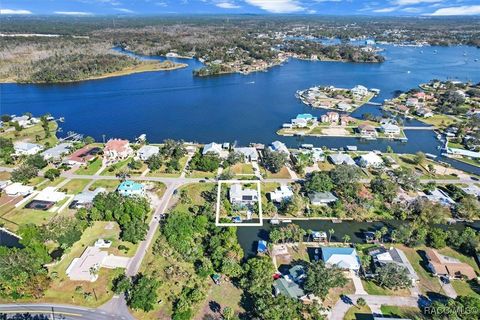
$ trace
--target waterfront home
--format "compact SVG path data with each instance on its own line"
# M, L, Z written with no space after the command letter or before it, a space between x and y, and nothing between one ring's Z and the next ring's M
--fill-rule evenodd
M126 159L132 155L133 151L128 140L116 139L111 139L105 144L104 151L104 159L105 163L114 163Z
M416 98L411 97L407 99L405 104L406 104L407 107L418 107L419 103L418 99Z
M40 152L43 148L41 145L33 143L25 142L15 142L14 145L15 156L28 155L34 155Z
M395 106L396 110L400 112L400 113L407 114L408 114L410 110L407 106L403 105L399 105Z
M243 189L241 183L235 183L230 187L229 192L229 200L232 205L237 205L242 207L252 205L258 201L258 194L257 190L247 188Z
M41 153L45 160L49 161L57 161L61 160L63 156L69 153L72 147L72 143L61 143L56 146L52 148L46 150Z
M291 188L289 186L285 185L282 184L280 187L273 191L269 193L270 200L273 202L280 203L286 201L290 201L293 196L293 192Z
M389 135L399 135L401 131L399 126L391 123L385 123L381 125L381 130L384 134Z
M244 158L244 162L247 162L258 161L259 157L259 155L256 148L252 147L237 147L239 148L234 148L233 151L242 154Z
M325 155L323 149L315 147L316 148L306 149L302 149L295 153L294 156L296 159L301 154L309 154L312 158L313 162L325 161Z
M367 124L360 124L358 127L358 131L362 137L377 137L377 133L376 129L372 126Z
M39 120L38 119L33 117L32 118L28 117L30 116L24 115L23 116L13 117L10 122L14 123L18 123L19 126L23 128L26 128L35 124L39 122Z
M305 113L303 114L298 114L296 117L296 119L304 119L310 122L316 123L317 122L317 118L312 115L312 114Z
M140 160L145 161L147 161L151 157L159 153L160 149L158 146L147 145L143 145L137 152L137 156Z
M321 116L321 122L324 123L328 123L335 124L339 122L339 117L340 119L339 113L335 112L327 112L327 113Z
M95 158L100 151L100 148L96 147L86 146L71 154L66 160L66 163L70 165L82 165L86 164Z
M303 265L296 265L289 269L288 273L282 277L275 280L273 284L276 297L281 294L290 298L295 299L301 299L305 297L304 291L302 288L304 280L305 282L306 274Z
M315 206L319 206L326 205L336 202L338 198L330 192L313 192L307 195L310 200L310 203Z
M228 151L224 150L222 147L222 145L214 142L210 142L212 143L207 144L203 147L202 154L203 155L211 154L216 155L221 158L225 158L228 157Z
M129 180L125 180L117 187L117 191L120 195L125 196L144 196L145 194L145 189L143 185L144 184L139 183Z
M433 202L439 203L444 206L451 206L455 205L455 201L442 190L437 188L429 192L425 197L429 200Z
M464 149L454 148L447 147L446 149L447 153L452 155L455 156L463 156L473 158L480 158L480 152L477 152Z
M302 118L298 119L291 119L292 127L303 128L307 127L308 125L308 120Z
M341 269L353 271L358 272L360 268L360 261L355 248L333 247L321 247L322 259L327 267L332 266L336 266Z
M268 147L270 151L275 152L280 152L284 153L288 155L290 155L290 153L288 149L285 144L279 141L273 141L269 147Z
M437 250L428 248L426 251L426 256L428 260L428 266L432 273L437 276L443 276L451 279L462 278L466 278L470 280L477 278L475 271L471 266L456 259L455 258L439 254Z
M351 89L352 94L360 96L364 96L368 94L368 89L364 86L360 85L356 85L355 87Z
M332 154L328 156L329 161L333 164L336 165L344 164L351 165L355 165L355 162L350 155L342 153L338 153L336 154Z
M346 115L341 115L340 118L340 125L345 126L350 125L348 124L353 123L357 120L356 119L350 116Z
M35 190L32 186L25 185L21 185L23 184L17 182L9 185L4 188L4 192L5 192L7 196L15 197L18 196L22 196L24 197L30 194Z
M69 207L73 209L87 208L91 206L96 195L97 195L101 193L106 192L106 188L97 188L93 191L87 190L75 195Z
M337 104L337 108L342 111L345 112L346 112L353 108L351 104L344 102L340 102Z
M410 263L403 251L397 248L393 248L387 249L383 247L377 247L369 250L368 253L372 258L375 267L384 266L388 264L392 263L404 268L408 271L408 275L412 282L412 284L418 281L419 278L413 267Z
M432 117L433 116L433 112L430 109L426 108L420 108L414 112L419 116L426 118Z
M358 165L362 167L368 168L370 167L377 168L382 167L384 163L381 157L375 153L373 152L369 152L369 153L361 155L358 160Z

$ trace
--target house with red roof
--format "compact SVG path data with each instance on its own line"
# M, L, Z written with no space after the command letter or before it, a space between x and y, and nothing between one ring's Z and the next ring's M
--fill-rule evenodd
M133 155L133 151L130 145L128 140L116 139L111 139L105 144L104 151L104 163L109 164L117 162L125 159Z

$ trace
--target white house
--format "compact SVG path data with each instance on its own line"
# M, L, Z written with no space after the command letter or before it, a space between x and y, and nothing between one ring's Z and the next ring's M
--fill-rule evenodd
M394 124L390 123L385 123L381 125L381 131L386 134L389 135L399 135L400 133L400 127Z
M110 139L106 144L104 148L104 158L105 162L110 163L119 161L127 158L132 155L133 151L130 145L128 140L116 139Z
M245 205L251 205L258 201L258 194L257 190L251 189L243 189L241 184L237 183L235 183L230 187L229 192L229 199L231 204L244 206Z
M148 159L154 155L158 154L160 149L159 148L158 146L144 145L137 151L137 155L139 159L143 161L147 161Z
M26 142L15 142L14 145L15 155L34 155L43 150L42 146L37 144Z
M355 95L364 96L368 94L368 89L364 86L360 85L356 85L355 87L351 89L352 93Z
M281 202L290 200L293 196L293 192L289 186L285 185L282 185L274 191L269 193L269 194L271 201L279 203Z
M32 193L34 189L32 186L25 185L21 185L23 184L17 182L9 185L5 187L4 192L9 196L26 196Z
M358 162L359 166L367 168L370 167L376 168L381 167L384 163L382 158L375 153L374 152L370 152L368 153L360 156L358 160Z
M207 144L203 147L202 154L202 155L213 154L214 154L220 157L225 157L225 152L222 148L222 145L214 142L210 142L212 143Z
M65 155L69 153L72 146L72 144L70 143L61 143L56 146L48 149L44 151L41 153L45 160L59 160Z
M56 187L47 187L41 191L37 196L35 196L34 200L49 202L53 202L56 203L65 199L66 196L67 195L63 192L56 191Z
M232 149L236 152L241 153L244 157L244 161L247 162L257 161L259 157L258 153L256 148L252 147L240 147Z
M288 155L290 155L290 153L288 149L285 144L279 141L273 141L269 147L268 147L270 151L275 152L280 152L284 153Z
M38 119L32 118L31 118L28 116L24 115L24 116L13 117L11 120L11 122L15 123L16 121L20 127L25 128L31 125L36 122L38 122Z
M313 192L308 195L311 204L315 206L327 205L335 202L339 199L338 198L330 192Z
M451 206L455 205L455 201L442 190L438 189L429 192L426 196L427 199L433 202L439 203L444 206Z
M360 268L360 261L357 254L356 250L353 248L331 247L321 247L322 255L322 259L327 267L336 266L341 269L354 271L357 272Z
M350 155L341 153L336 153L338 154L332 154L328 156L328 158L333 164L337 165L344 164L351 165L355 165L355 162Z

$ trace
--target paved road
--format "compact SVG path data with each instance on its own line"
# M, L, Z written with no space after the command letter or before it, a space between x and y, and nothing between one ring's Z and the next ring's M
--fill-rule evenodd
M329 318L331 320L343 320L346 313L351 307L355 305L358 298L362 297L373 310L380 310L381 305L395 306L399 306L418 307L418 297L408 297L388 296L366 295L348 295L346 299L340 299L335 305L332 309Z
M16 314L20 314L43 315L48 316L48 319L69 319L67 320L75 319L96 320L133 319L131 316L127 317L117 314L111 314L103 310L87 308L75 306L55 304L0 304L0 315L8 315L12 316Z

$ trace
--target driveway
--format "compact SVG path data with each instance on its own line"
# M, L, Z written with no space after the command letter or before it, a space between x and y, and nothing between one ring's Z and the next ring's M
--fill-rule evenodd
M350 271L350 277L353 281L353 282L355 289L355 294L358 295L366 295L368 294L364 289L363 285L360 278L354 271Z
M446 284L441 281L439 277L438 280L440 283L442 287L442 288L447 296L453 299L455 299L457 296L457 294L454 288L451 283L451 282Z

